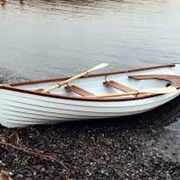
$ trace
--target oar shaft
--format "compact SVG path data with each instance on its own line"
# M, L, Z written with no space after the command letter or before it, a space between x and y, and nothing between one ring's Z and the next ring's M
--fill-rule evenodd
M63 85L68 84L68 83L81 77L86 75L87 73L88 72L84 72L80 74L73 77L62 82L60 82L51 87L48 88L42 91L43 92L49 92L53 90L62 86Z
M160 94L173 93L177 92L177 89L175 87L171 86L170 87L160 88L153 89L149 89L137 91L125 93L109 94L102 95L92 96L88 96L88 98L99 98L114 97L128 96L132 95L147 94L154 94L154 95L158 94L156 95Z
M43 90L42 92L46 93L51 91L62 86L63 85L67 84L72 81L84 76L93 71L106 67L108 64L104 63L100 63L102 64L97 65L94 67L86 71L72 77L64 81L58 83L53 86Z

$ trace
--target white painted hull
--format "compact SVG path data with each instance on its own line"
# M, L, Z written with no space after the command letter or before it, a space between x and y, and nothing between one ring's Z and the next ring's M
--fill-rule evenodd
M66 121L80 120L93 119L99 119L111 117L116 117L137 114L148 111L161 105L175 98L179 94L168 94L156 97L152 97L148 99L149 100L145 99L135 100L139 102L135 104L131 102L127 101L121 102L117 101L113 102L99 102L83 101L60 99L51 98L43 97L37 97L36 95L24 94L17 92L13 92L5 90L0 90L1 96L1 125L8 127L24 127L29 125L46 124L53 124Z
M93 119L99 119L124 116L142 113L148 111L164 104L178 96L180 93L179 89L177 93L173 93L141 99L124 101L105 101L107 102L99 101L86 101L73 99L63 98L57 98L45 96L39 96L34 94L26 93L4 89L0 89L0 111L1 117L0 122L3 126L10 127L24 127L29 125L48 124L54 124L66 121L82 120ZM99 81L103 78L100 76Z

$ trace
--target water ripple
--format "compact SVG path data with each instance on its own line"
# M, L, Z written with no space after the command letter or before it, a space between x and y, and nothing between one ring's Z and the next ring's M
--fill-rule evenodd
M1 48L0 58L1 66L22 74L27 77L36 78L40 76L46 77L60 75L58 68L63 68L62 74L67 74L78 71L88 66L105 61L111 64L110 68L116 70L120 68L132 68L147 65L151 65L169 62L180 62L180 37L179 33L180 25L177 17L180 16L180 10L179 12L180 1L162 0L92 0L21 0L0 0L4 2L0 11L0 26L1 30L0 37L0 50Z

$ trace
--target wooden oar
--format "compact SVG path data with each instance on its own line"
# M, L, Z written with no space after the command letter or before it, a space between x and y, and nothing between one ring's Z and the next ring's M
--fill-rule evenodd
M161 94L172 93L176 93L177 91L177 89L173 86L168 86L170 87L161 88L151 89L147 89L131 92L125 93L109 94L100 95L94 96L87 96L87 98L100 98L113 97L128 96L132 95L147 94L156 95Z
M59 88L63 85L67 84L72 81L84 76L85 76L90 73L96 70L106 67L108 64L106 63L100 63L102 64L97 65L94 67L86 71L72 77L64 81L58 83L54 85L53 86L46 89L36 90L39 91L44 92L46 93L51 91L57 88Z

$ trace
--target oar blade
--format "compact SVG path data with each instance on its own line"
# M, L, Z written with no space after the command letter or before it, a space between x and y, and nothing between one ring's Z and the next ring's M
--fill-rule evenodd
M140 91L143 93L143 92L146 93L148 92L152 94L159 94L163 93L161 94L172 93L176 93L177 91L176 87L172 86L168 86L170 87L160 88L149 90Z
M88 72L91 72L96 70L101 69L107 66L109 64L105 63L102 63L88 70Z

